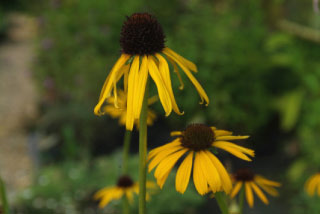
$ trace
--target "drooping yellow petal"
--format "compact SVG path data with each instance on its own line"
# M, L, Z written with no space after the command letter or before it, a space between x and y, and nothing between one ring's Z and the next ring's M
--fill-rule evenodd
M149 161L156 155L160 152L164 150L171 149L169 148L174 147L178 145L181 145L180 139L178 138L176 139L171 142L164 145L151 150L148 155L147 160L148 161Z
M216 141L217 144L223 144L225 145L233 148L240 151L241 152L250 156L253 157L255 156L254 150L246 148L242 146L237 145L237 144L225 141Z
M195 187L199 194L202 195L206 194L208 191L208 184L205 178L205 176L201 167L201 164L198 152L196 152L195 157L193 171L193 179Z
M181 164L177 171L175 183L176 189L179 192L183 194L185 191L188 185L190 177L192 167L193 157L193 151L191 151L184 160Z
M231 193L230 196L232 198L233 198L237 195L241 188L243 183L242 181L238 181L240 182L236 182L236 184L234 188L233 188Z
M173 111L179 115L183 115L183 112L180 112L179 108L176 102L172 88L172 86L169 69L168 63L164 57L157 53L156 56L159 61L159 71L165 84L169 95L172 103Z
M218 130L214 127L211 127L214 132L214 133L216 137L221 136L228 136L232 135L232 132L225 130Z
M170 53L170 54L174 56L182 62L184 63L187 68L195 72L198 72L196 65L192 62L190 61L178 54L174 51L171 49L167 47L164 49Z
M182 132L180 131L174 131L170 133L170 136L181 136L182 134Z
M130 203L132 204L133 202L133 191L130 189L125 191L125 195Z
M263 184L270 186L278 187L281 186L281 183L267 179L259 175L255 175L255 180L260 183Z
M227 140L235 140L246 139L250 137L248 136L217 136L215 140L219 141L222 140L220 141Z
M96 200L107 194L109 193L107 192L112 192L114 187L108 187L104 188L100 190L94 194L94 199L96 199Z
M175 164L181 157L184 154L189 150L187 149L182 149L168 156L163 160L159 164L156 169L154 175L157 179L162 177L169 171L170 171Z
M138 83L137 82L138 75L139 69L139 56L135 56L133 60L128 78L128 87L127 106L126 130L132 130L133 128L135 116L134 118L134 103L136 99L135 95Z
M257 195L261 200L263 203L268 204L269 204L268 200L265 195L261 190L254 182L250 182L250 184L252 188Z
M99 204L99 207L102 208L108 205L111 200L116 200L122 197L124 193L122 189L116 188L115 187L112 191L112 192L109 193L102 198Z
M107 78L101 91L99 100L97 105L95 106L94 111L95 114L100 116L102 114L100 110L101 110L101 106L102 106L105 100L110 94L111 89L113 85L114 78L116 77L117 73L119 70L125 63L129 58L129 55L125 54L122 54L115 64Z
M179 89L182 90L184 89L184 85L183 81L179 72L179 70L175 62L170 58L168 58L168 59L173 66L174 67L174 71L177 75L178 79L180 83Z
M251 208L253 207L254 203L254 199L253 194L250 183L249 182L245 182L245 186L246 198L248 203Z
M168 171L167 173L166 173L161 177L157 179L157 183L161 190L163 188L163 184L164 185L166 180L170 173L173 168L173 165Z
M146 55L145 54L142 58L142 61L140 69L137 80L138 80L136 84L137 84L137 90L134 95L135 96L134 103L135 103L134 108L134 115L135 119L139 119L142 105L143 100L145 92L147 79L148 77L148 68L147 63L148 65L148 59Z
M308 180L306 187L306 190L309 195L312 196L314 195L316 188L316 187L318 184L319 180L319 176L317 174L313 176Z
M210 152L209 151L205 151L206 155L209 157L216 168L220 177L220 178L222 185L223 189L227 194L231 191L232 187L232 183L229 175L222 163L219 160L219 159Z
M161 103L166 113L166 117L167 116L171 113L172 109L172 104L170 99L170 95L169 95L165 84L164 83L163 79L162 79L157 66L156 65L156 64L152 58L153 57L149 57L148 60L148 67L151 78L153 79L156 85Z
M239 158L247 161L251 161L251 159L243 153L242 152L242 151L237 148L231 146L222 141L216 141L218 142L214 142L213 145L214 146L218 148L222 149L230 153Z
M221 182L220 178L219 173L214 165L211 160L204 151L201 151L197 152L200 165L206 180L213 192L214 192L218 191L221 187Z
M150 162L148 165L148 172L150 172L162 161L170 155L182 149L183 149L183 147L179 145L178 145L174 147L170 147L169 149L163 150L156 155Z
M164 48L163 53L169 58L170 58L177 63L180 67L185 73L193 84L198 92L200 96L201 100L201 104L205 102L207 106L209 103L209 99L206 93L200 84L192 74L189 70L183 63L184 62L180 62L179 59L174 56L169 52L165 49Z
M263 184L261 184L257 182L260 187L266 192L272 196L276 197L277 196L279 195L278 191L274 188L270 186L267 186Z

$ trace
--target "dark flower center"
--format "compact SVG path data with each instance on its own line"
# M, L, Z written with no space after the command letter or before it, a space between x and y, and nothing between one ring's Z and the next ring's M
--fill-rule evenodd
M160 52L164 49L165 36L163 32L162 28L158 21L151 15L147 13L135 13L128 17L127 18L122 27L120 39L120 44L124 53L131 55L150 55L155 53Z
M243 169L236 170L238 171L234 174L234 178L238 181L253 181L254 179L254 174L251 170L247 168L243 168Z
M187 127L183 133L181 141L183 146L191 149L195 151L204 150L210 148L214 140L214 134L213 130L209 127L205 125L201 124L192 124Z
M125 175L123 176L122 176L118 179L117 186L123 188L125 188L132 187L134 183L133 182L131 178L129 176Z

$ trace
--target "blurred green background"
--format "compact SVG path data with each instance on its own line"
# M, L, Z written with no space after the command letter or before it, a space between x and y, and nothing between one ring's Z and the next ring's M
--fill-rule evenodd
M199 97L188 79L184 77L185 90L178 90L178 79L173 75L175 94L179 107L186 112L182 117L173 114L166 118L159 102L153 106L158 114L158 119L149 132L149 149L170 141L169 132L173 130L181 130L190 122L198 121L233 131L237 134L247 134L251 136L246 146L256 149L256 157L252 164L238 162L226 155L223 160L233 162L233 168L249 166L269 178L282 182L281 196L272 200L268 207L258 202L254 210L247 210L247 213L320 213L320 197L309 198L303 190L305 180L320 169L320 28L320 15L313 6L312 0L173 0L151 1L73 0L19 1L4 1L0 8L0 38L3 43L6 39L6 16L14 10L36 17L38 32L35 43L37 50L33 75L40 94L39 114L36 120L28 123L27 132L53 137L55 142L39 153L40 166L34 176L34 184L22 192L13 204L13 213L118 213L116 203L104 210L98 211L96 202L92 201L92 194L98 189L106 185L111 185L119 174L120 156L118 151L121 147L124 128L108 116L98 117L92 113L105 78L120 53L119 33L126 16L136 12L148 12L154 14L162 25L166 35L166 45L196 64L199 70L196 76L209 95L211 105L204 107L199 105ZM198 197L190 185L186 195L180 195L169 191L155 195L151 202L152 213L212 213L216 208L212 199ZM137 133L134 133L131 148L134 161L137 153ZM170 191L174 184L173 176L166 186ZM137 175L136 169L133 160L131 169L133 176Z

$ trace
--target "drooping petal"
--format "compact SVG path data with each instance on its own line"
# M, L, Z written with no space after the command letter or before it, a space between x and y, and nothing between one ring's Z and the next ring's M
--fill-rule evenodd
M263 184L270 186L278 187L281 186L281 183L267 179L259 175L255 175L255 180L260 183Z
M216 139L218 141L222 140L220 141L229 140L237 140L246 139L250 137L248 136L217 136Z
M273 187L262 184L261 184L257 182L260 187L266 192L272 196L276 197L277 196L279 195L278 191L274 188Z
M247 154L251 156L254 156L254 151L240 146L234 144L229 142L219 141L217 141L213 143L213 146L224 150L230 153L239 158L247 161L251 161L251 159L246 155L244 154Z
M221 136L227 136L232 135L232 132L225 130L218 130L214 127L211 127L214 132L214 133L216 137Z
M207 106L209 103L209 99L206 93L200 84L192 74L188 68L182 63L184 62L180 62L179 59L174 56L169 52L165 49L164 48L163 53L169 58L170 58L177 63L180 67L185 73L193 84L198 92L200 96L201 100L201 104L205 102Z
M181 76L179 72L179 70L175 62L170 58L168 58L169 62L173 65L174 69L174 71L177 75L178 79L180 83L179 89L182 90L184 89L184 84Z
M178 160L179 159L180 159L182 155L186 153L189 150L187 149L182 149L168 156L163 160L159 164L156 169L154 175L157 179L163 177L169 170L170 172L172 168Z
M188 185L190 177L192 167L193 157L193 151L191 151L184 160L181 164L177 171L175 183L176 189L179 192L183 194L185 191Z
M233 198L237 195L241 188L243 183L244 182L241 181L237 182L235 186L232 190L231 194L230 195L231 198Z
M174 147L170 147L169 149L163 150L156 155L150 162L148 165L148 172L150 172L162 161L170 155L182 149L183 149L183 147L179 145L178 145Z
M254 203L254 199L252 190L249 182L245 182L245 186L246 198L248 203L250 207L253 207Z
M140 70L138 76L137 86L137 90L134 95L136 96L134 100L134 115L135 119L139 119L141 110L142 104L144 97L148 75L148 68L147 63L148 65L148 59L146 55L145 54L142 58L142 62L140 68Z
M112 89L114 78L116 77L117 73L119 70L125 63L129 58L130 56L126 54L122 54L113 67L105 82L101 91L100 96L98 103L95 107L94 109L94 113L97 115L101 115L101 107L106 99L110 94L111 89Z
M169 67L167 62L165 58L159 54L156 54L156 56L159 61L159 71L165 84L169 95L172 103L173 111L179 115L183 115L183 112L180 112L179 108L176 102L172 88L172 85L170 76Z
M108 205L111 200L116 200L122 197L124 193L124 191L123 190L118 188L114 188L113 191L108 194L104 195L99 204L99 207L102 208Z
M195 187L199 194L202 195L206 194L208 191L208 184L205 178L205 176L201 167L201 164L198 152L196 152L195 157L193 171L193 179Z
M135 95L137 88L138 84L137 81L139 69L139 56L135 56L133 60L128 78L128 87L127 106L126 130L132 130L133 128L135 116L134 118L134 102L136 98Z
M209 151L205 151L205 152L207 155L209 157L216 168L220 177L220 178L222 185L223 189L227 194L231 191L232 187L232 183L229 175L222 163L219 160L219 159L210 152Z
M149 57L148 60L148 67L151 78L153 79L156 85L161 103L166 113L166 117L167 116L171 113L172 109L172 104L170 99L170 95L169 95L165 84L164 83L163 79L162 79L157 66L152 57Z
M268 204L269 204L269 202L265 195L261 190L254 182L250 182L250 184L252 188L257 195L261 200L263 203Z
M171 142L164 145L151 150L148 155L147 160L148 161L149 161L160 152L164 150L171 149L169 148L174 147L178 145L181 145L180 139L178 138L177 138Z
M191 69L189 70L196 72L194 73L198 72L196 65L192 62L190 61L178 54L174 51L171 49L167 47L164 49L169 52L169 53L175 57L180 61L184 63L188 69Z
M201 151L197 152L200 165L206 180L213 192L214 192L218 191L221 187L221 182L220 178L219 173L214 165L211 160L204 151Z
M170 136L181 136L182 134L182 132L180 131L174 131L170 133Z

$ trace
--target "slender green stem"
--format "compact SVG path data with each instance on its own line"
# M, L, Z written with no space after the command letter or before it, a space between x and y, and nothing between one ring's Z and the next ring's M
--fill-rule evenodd
M9 209L6 193L5 186L3 181L0 176L0 192L1 202L3 210L3 214L9 214Z
M123 172L121 173L126 174L128 173L128 162L130 146L131 134L132 132L130 130L126 130L125 132L123 148Z
M226 196L225 198L222 192L216 192L215 195L216 200L219 207L222 213L223 214L229 214L228 207L226 201Z
M139 133L139 214L146 214L146 165L147 145L147 111L148 85L148 81L147 83L144 97L140 116Z
M123 204L122 208L123 210L122 209L122 214L130 214L130 210L129 201L127 197L125 195L122 200L122 206Z
M244 186L242 186L240 191L239 198L239 214L242 214L243 212L244 202L245 190Z
M131 134L132 132L126 129L124 137L123 152L123 159L122 168L123 166L122 174L124 175L128 174L128 164L129 154L130 146ZM130 207L128 199L125 195L122 200L122 213L125 214L129 214L130 212Z

